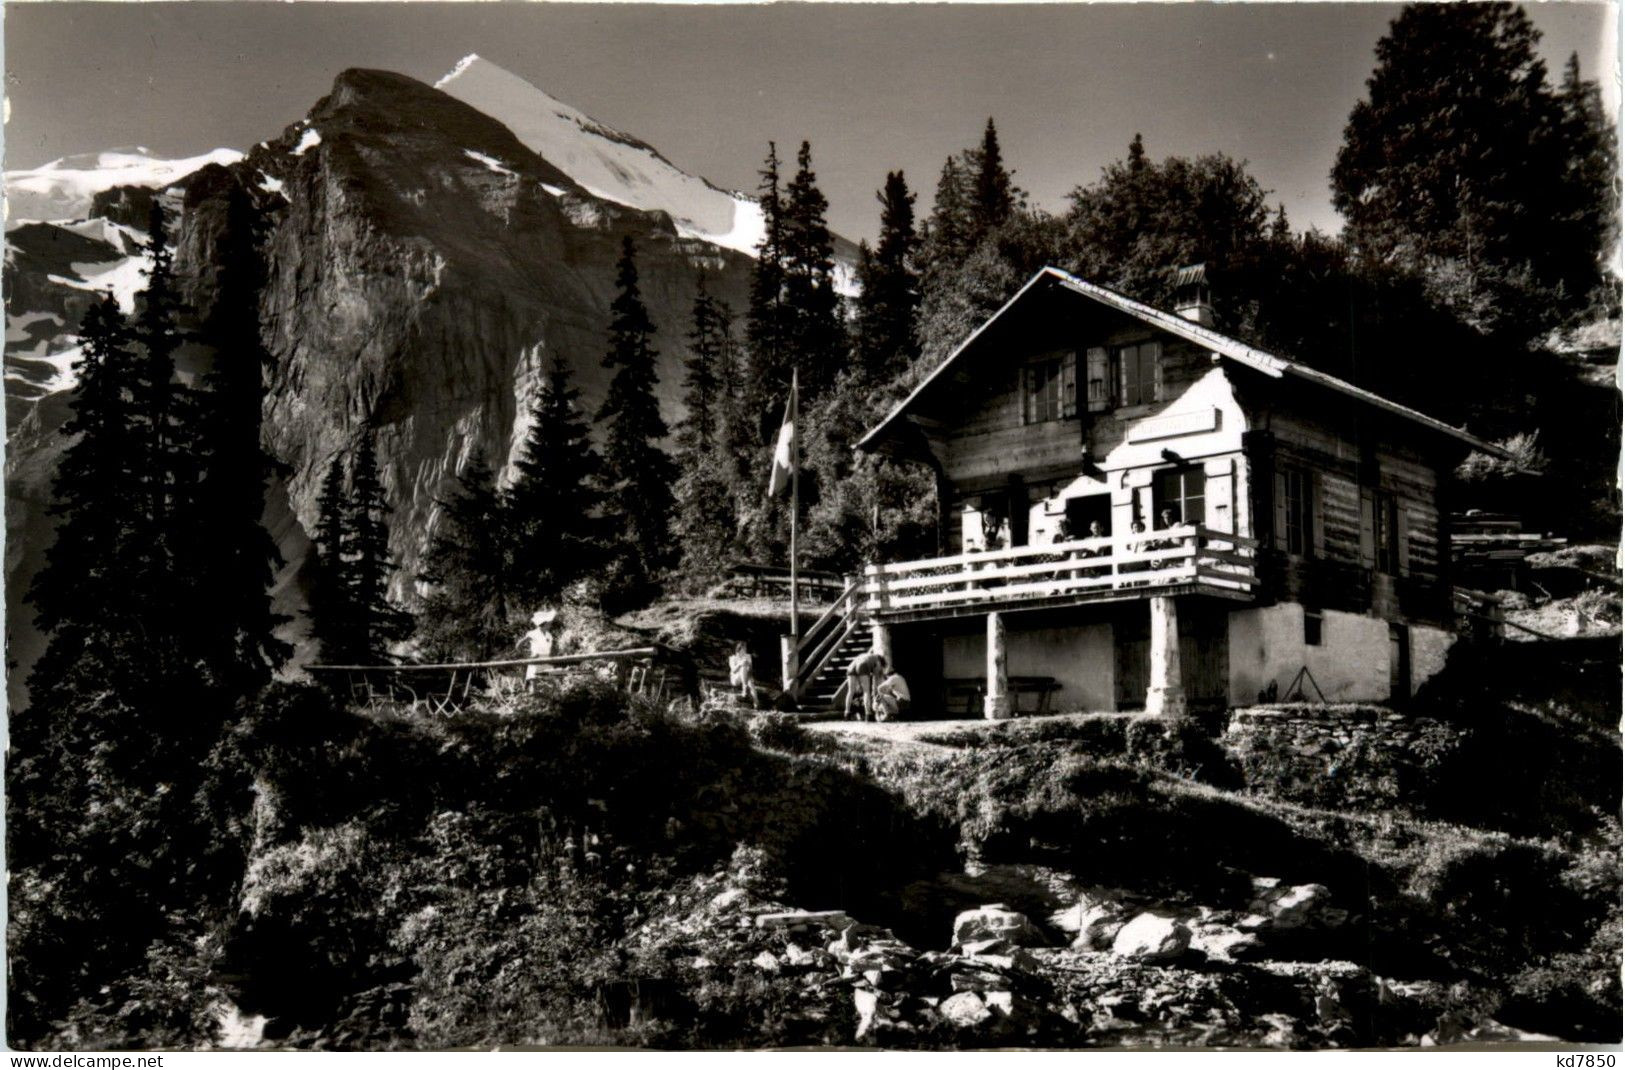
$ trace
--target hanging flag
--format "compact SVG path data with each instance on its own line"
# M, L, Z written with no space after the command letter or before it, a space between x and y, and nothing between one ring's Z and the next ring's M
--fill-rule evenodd
M796 402L794 386L791 396L787 401L784 418L777 440L773 457L768 493L769 497L777 496L791 482L792 467L795 463L796 431Z

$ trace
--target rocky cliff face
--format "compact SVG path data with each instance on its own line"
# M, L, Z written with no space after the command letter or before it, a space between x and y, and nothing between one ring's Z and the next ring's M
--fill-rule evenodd
M661 404L669 421L678 418L683 339L697 276L705 271L714 292L743 309L750 257L677 232L666 212L633 209L590 193L488 115L408 77L381 71L349 70L304 119L230 166L211 165L181 181L176 266L200 311L211 299L221 195L234 182L257 191L270 219L262 333L276 364L264 418L264 442L287 472L267 508L291 564L278 584L283 611L298 607L297 569L314 522L316 489L332 456L373 435L391 505L392 549L401 563L396 589L407 589L436 509L459 465L476 450L504 468L525 436L525 416L543 368L556 352L567 360L590 415L608 386L602 366L615 265L623 235L636 240L644 296L659 331ZM50 536L42 510L62 404L55 394L15 409L8 456L8 593L16 680L25 674L35 646L19 599ZM71 243L53 228L36 236L42 250ZM42 263L105 251L97 247L38 256ZM42 288L13 280L8 300ZM101 197L109 214L131 198Z
M633 210L594 197L484 114L402 75L349 70L307 117L232 169L234 179L277 190L264 307L267 344L278 366L266 414L266 441L273 455L290 466L289 488L298 518L311 523L316 484L332 456L366 433L375 434L395 517L396 551L410 563L445 478L475 450L502 465L516 452L540 370L555 352L567 358L588 409L595 409L608 383L602 366L615 264L623 235L637 240L644 293L662 340L661 396L668 419L677 419L682 340L697 274L707 270L727 297L742 303L749 259L705 243L679 238L667 215ZM193 186L177 263L205 286L211 260L210 191Z

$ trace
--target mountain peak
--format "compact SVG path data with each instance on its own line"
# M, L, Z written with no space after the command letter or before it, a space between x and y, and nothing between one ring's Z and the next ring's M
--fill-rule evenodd
M704 179L681 170L647 143L597 120L475 53L470 53L434 85L438 89L502 123L526 146L599 198L639 209L666 211L681 234L753 255L765 227L761 209L751 197L722 190Z
M469 53L459 60L450 72L434 83L434 89L444 89L446 84L456 78L476 63L484 62L477 53Z

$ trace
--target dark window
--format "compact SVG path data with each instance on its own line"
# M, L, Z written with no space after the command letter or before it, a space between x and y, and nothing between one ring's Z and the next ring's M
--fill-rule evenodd
M1156 371L1160 348L1160 342L1152 341L1119 347L1116 352L1120 385L1119 405L1130 406L1150 403L1156 400Z
M1306 612L1304 618L1304 644L1310 646L1319 646L1322 642L1322 615L1317 612Z
M1185 524L1200 524L1205 522L1205 494L1206 472L1201 468L1192 467L1166 470L1157 473L1154 489L1154 515L1151 527L1156 528ZM1171 514L1166 524L1163 517L1165 511Z
M1285 536L1285 551L1291 554L1304 555L1310 554L1312 546L1313 502L1313 481L1309 474L1301 469L1284 468L1281 483L1284 498Z
M1398 511L1394 494L1379 492L1374 495L1374 526L1373 531L1377 571L1395 576L1400 573Z

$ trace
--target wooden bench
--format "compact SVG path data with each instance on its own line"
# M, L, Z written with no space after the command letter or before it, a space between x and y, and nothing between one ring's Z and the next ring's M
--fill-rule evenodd
M1016 713L1020 716L1020 696L1025 695L1037 695L1037 700L1033 715L1041 716L1049 713L1053 696L1062 689L1056 678L1044 676L1009 676L1007 680ZM964 678L945 678L943 682L945 691L946 705L951 706L958 699L963 698L965 702L965 716L970 717L980 716L986 692L986 677Z

